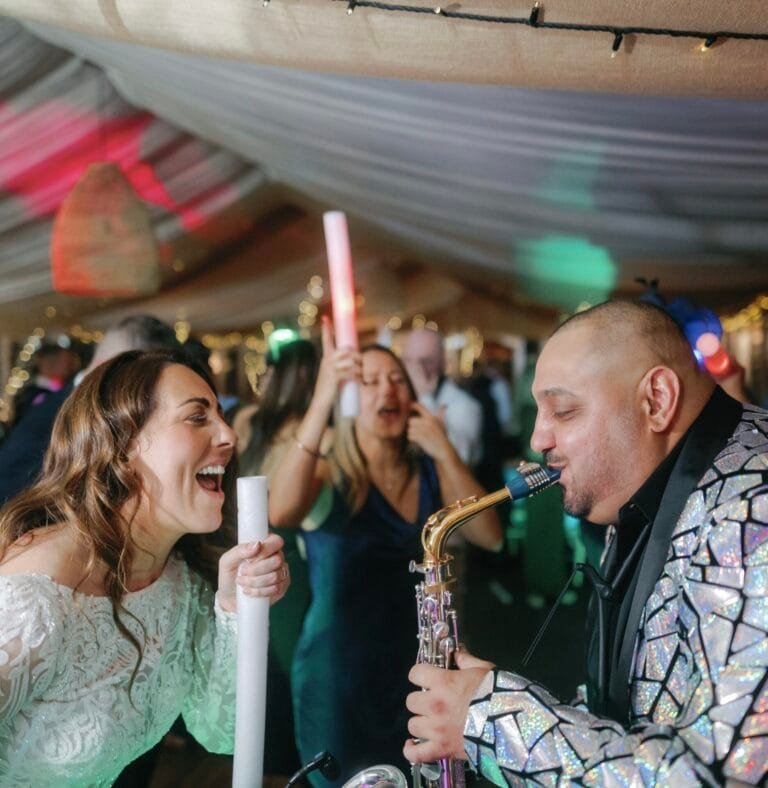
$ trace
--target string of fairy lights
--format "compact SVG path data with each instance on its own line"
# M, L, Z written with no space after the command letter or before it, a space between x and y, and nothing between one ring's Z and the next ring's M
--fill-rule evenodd
M203 333L199 340L211 353L211 363L214 372L224 371L221 366L223 357L232 351L240 351L244 374L252 390L257 393L259 380L268 367L266 361L271 339L280 339L280 334L309 338L320 314L320 305L325 296L325 286L322 277L313 274L306 286L306 295L299 301L294 328L265 319L257 331L246 333L235 331L224 333ZM28 337L17 353L8 380L0 397L0 422L8 422L12 415L13 399L31 378L30 368L36 351L42 346L48 332L38 325ZM457 346L459 373L466 376L471 374L475 360L479 357L483 347L483 338L478 329L471 327L466 330ZM401 315L392 315L385 325L390 332L397 332L405 328L438 330L438 324L423 314L414 314L407 325ZM81 324L71 324L67 336L84 345L98 343L103 337L103 331L85 329ZM191 338L193 327L189 320L179 317L173 324L176 337L181 344ZM365 297L359 293L356 298L358 311L365 306ZM56 316L55 308L48 307L45 314L49 319Z
M741 309L736 314L721 317L721 321L723 329L726 333L734 333L743 329L765 321L764 315L768 312L768 294L761 294L754 299L751 303Z
M281 330L270 320L265 320L260 325L258 333L229 332L225 334L206 333L200 338L203 345L211 351L218 353L226 352L236 348L244 348L243 360L245 376L252 390L257 391L259 378L266 370L266 358L269 347L269 341L274 332ZM308 338L319 314L319 302L323 299L325 292L323 279L318 275L312 275L306 287L306 296L299 302L296 320L299 336ZM179 338L178 322L176 326L177 338ZM215 359L213 363L217 364L219 360Z
M211 352L224 353L234 350L241 350L245 376L252 390L258 392L258 381L267 368L266 361L270 339L276 332L285 331L270 320L260 323L259 332L244 333L235 331L222 334L206 333L201 336L201 341ZM0 422L8 422L12 415L13 399L31 378L30 368L37 350L43 345L47 332L44 327L37 325L18 349L7 381L0 395ZM720 316L724 333L730 334L768 322L768 293L762 293L736 313ZM319 304L325 296L324 281L319 275L313 275L306 286L307 294L299 303L296 323L298 336L308 338L319 314ZM459 374L463 376L471 376L475 361L481 354L484 344L483 334L476 327L469 327L463 332L457 345ZM400 315L391 316L385 326L390 332L398 332L405 328L439 330L438 324L422 314L414 314L407 326ZM69 327L68 336L85 345L100 342L104 334L98 330L89 330L77 323ZM183 344L190 336L193 328L189 321L180 318L173 324L177 339ZM365 305L364 296L358 295L358 309Z
M30 378L28 365L37 350L41 345L46 332L43 327L36 327L17 353L8 380L0 397L0 422L8 422L11 416L11 407L13 399Z
M459 10L454 3L447 6L438 4L428 5L380 2L376 0L329 0L329 2L345 4L350 15L358 9L369 9L373 11L439 17L455 20L500 25L512 25L523 26L539 30L553 30L583 33L606 33L612 36L611 52L613 57L618 52L626 36L646 36L697 39L701 41L700 51L707 52L717 43L734 40L768 41L768 33L735 31L723 29L699 30L678 28L594 23L562 22L544 19L544 8L540 0L536 1L527 15L493 15ZM263 7L270 7L270 0L263 0Z

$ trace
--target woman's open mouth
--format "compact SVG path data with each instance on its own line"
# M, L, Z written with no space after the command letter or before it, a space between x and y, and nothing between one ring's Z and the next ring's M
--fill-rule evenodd
M206 491L215 495L223 495L222 484L223 477L225 470L225 466L221 465L210 465L205 467L196 473L196 482Z

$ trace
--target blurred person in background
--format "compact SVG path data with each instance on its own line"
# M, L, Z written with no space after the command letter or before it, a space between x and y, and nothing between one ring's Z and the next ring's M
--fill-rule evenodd
M49 443L54 420L62 404L84 375L121 352L129 350L179 349L180 345L172 328L156 318L149 315L138 314L127 317L106 331L87 368L59 390L45 395L44 399L38 403L31 403L0 446L0 506L11 497L29 486L40 472L44 455Z
M509 354L507 348L487 341L475 366L475 372L467 382L467 391L480 403L482 412L481 455L473 470L478 481L488 490L499 489L504 483L504 465L516 456L517 441L514 435L517 421L514 417L511 380L511 366L509 360L501 357L504 353ZM498 509L504 523L508 518L510 505L504 505Z
M448 437L463 462L472 469L480 461L482 453L482 411L480 403L446 376L443 337L436 331L428 329L413 329L406 337L402 356L404 365L411 379L420 403L433 413L441 414Z
M14 397L14 414L13 425L17 424L29 406L39 406L49 394L60 391L70 381L80 368L80 359L73 349L55 344L43 344L34 354L32 363L33 371L33 377Z

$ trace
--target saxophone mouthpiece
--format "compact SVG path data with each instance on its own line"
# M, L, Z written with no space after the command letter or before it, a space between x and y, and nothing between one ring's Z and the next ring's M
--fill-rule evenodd
M523 498L539 492L556 483L560 476L560 470L552 469L546 466L531 462L524 462L515 470L505 486L512 500Z

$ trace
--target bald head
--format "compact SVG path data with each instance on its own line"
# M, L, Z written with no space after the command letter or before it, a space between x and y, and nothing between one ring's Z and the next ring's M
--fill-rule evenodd
M87 371L90 371L106 361L123 352L130 350L152 350L163 349L176 350L182 348L172 327L150 315L136 314L127 317L106 331L102 340L97 347Z
M419 365L427 375L432 376L443 375L445 364L441 333L427 329L414 329L408 335L405 341L403 352L403 358L407 365Z
M644 368L656 364L669 367L682 379L693 385L701 385L711 393L713 385L709 377L700 373L691 348L683 332L674 320L663 310L655 305L640 301L616 300L603 303L572 316L559 326L552 336L581 328L586 338L584 351L602 364L619 367L628 370Z

